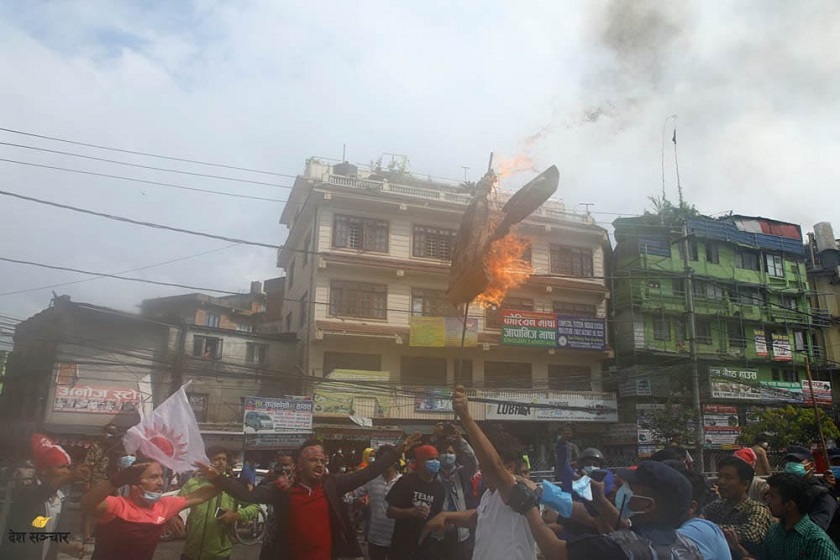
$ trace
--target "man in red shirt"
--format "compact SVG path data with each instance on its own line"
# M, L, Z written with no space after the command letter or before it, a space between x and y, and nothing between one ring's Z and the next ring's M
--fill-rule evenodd
M352 491L378 476L397 461L405 449L413 447L420 439L420 433L414 433L366 468L349 473L327 474L325 449L318 440L306 441L295 454L295 473L292 481L284 477L260 485L250 491L237 481L220 476L219 472L208 465L196 464L204 476L222 490L240 501L271 504L274 514L270 517L259 560L274 560L287 557L293 560L329 560L346 557L357 558L363 555L342 499L343 495Z
M97 518L98 524L96 545L91 560L152 560L158 542L166 521L178 514L182 510L205 502L218 495L218 488L210 485L201 488L186 496L161 496L164 486L163 469L159 463L152 461L135 464L119 472L111 480L100 482L83 497L81 505L84 512ZM119 488L126 485L130 487L127 497L111 495Z

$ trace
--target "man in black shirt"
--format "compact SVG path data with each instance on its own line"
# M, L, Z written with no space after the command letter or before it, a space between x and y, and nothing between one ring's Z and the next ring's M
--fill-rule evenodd
M414 453L417 470L404 476L396 482L385 498L388 505L387 516L396 520L393 534L390 557L402 560L426 560L429 546L428 538L423 544L418 544L421 531L426 521L441 512L445 495L444 486L436 477L440 469L439 453L434 446L424 445L415 449Z

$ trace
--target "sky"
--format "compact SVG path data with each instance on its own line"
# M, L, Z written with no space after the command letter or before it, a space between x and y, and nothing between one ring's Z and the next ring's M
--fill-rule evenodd
M586 202L604 227L619 215L639 215L664 188L669 198L677 199L673 130L677 128L679 176L686 200L710 216L731 211L799 223L809 232L815 222L830 221L840 232L840 190L834 186L840 171L840 53L833 41L840 24L840 4L829 1L654 2L643 0L582 0L575 2L330 2L110 1L21 2L0 0L0 128L119 148L237 166L295 176L311 155L340 158L345 144L349 161L370 162L384 153L406 154L415 173L460 179L478 179L491 151L499 158L527 155L539 170L555 163L561 171L560 195L571 210ZM0 158L272 199L268 201L222 196L0 161L0 190L152 222L274 244L282 243L287 231L277 221L293 178L209 167L107 151L1 131ZM0 196L0 257L108 273L125 273L142 278L232 291L247 290L250 281L279 276L274 251L138 227ZM136 312L142 299L184 293L182 289L127 282L0 262L0 316L27 318L49 305L53 292L84 301ZM195 173L206 173L272 184L261 185L125 166L7 145L16 144ZM535 173L528 171L507 178L504 187L517 188Z

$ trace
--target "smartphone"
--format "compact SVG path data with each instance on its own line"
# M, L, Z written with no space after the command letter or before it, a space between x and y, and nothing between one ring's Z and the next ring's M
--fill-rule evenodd
M219 518L223 516L228 511L224 509L219 507L216 509L215 516L217 518Z
M608 474L608 471L601 469L596 469L589 474L590 478L598 482L602 482Z

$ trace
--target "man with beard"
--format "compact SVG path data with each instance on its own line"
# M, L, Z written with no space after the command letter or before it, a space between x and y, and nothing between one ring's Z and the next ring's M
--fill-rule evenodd
M296 452L294 480L282 477L268 484L262 484L250 491L235 480L223 477L217 469L205 464L196 464L204 476L219 488L240 501L269 504L275 509L269 521L259 560L275 560L279 558L294 560L329 560L342 557L359 557L363 554L341 497L378 476L397 461L405 448L410 448L420 440L420 433L414 433L367 468L350 473L327 474L325 449L319 440L305 441Z

